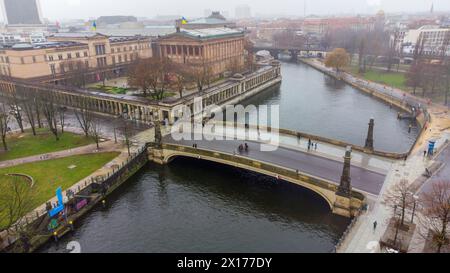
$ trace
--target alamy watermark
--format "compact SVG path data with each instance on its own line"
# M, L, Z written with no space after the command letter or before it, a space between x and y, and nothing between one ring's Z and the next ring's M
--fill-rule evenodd
M275 151L279 145L279 105L259 105L258 107L254 105L229 105L222 107L213 104L203 108L203 99L200 97L194 99L192 106L180 105L172 109L172 114L176 121L174 123L171 129L171 136L176 141L212 141L235 140L259 142L261 151ZM236 121L245 121L238 123Z

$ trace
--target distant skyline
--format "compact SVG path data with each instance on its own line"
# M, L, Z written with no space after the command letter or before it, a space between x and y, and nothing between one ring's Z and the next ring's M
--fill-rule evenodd
M83 19L96 18L103 15L132 15L138 17L154 17L158 15L182 15L186 17L203 17L205 9L214 10L227 11L232 18L234 15L236 6L244 4L250 6L252 15L274 14L283 15L304 16L304 1L306 1L306 13L318 15L345 14L374 13L381 8L386 12L422 12L429 11L433 2L435 11L450 11L450 0L444 0L332 0L220 0L126 0L40 0L42 8L43 17L51 20L74 19Z

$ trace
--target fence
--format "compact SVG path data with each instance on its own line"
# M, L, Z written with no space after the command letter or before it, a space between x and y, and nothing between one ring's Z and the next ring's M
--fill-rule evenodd
M335 254L337 251L342 245L347 238L349 234L358 221L361 214L363 210L363 208L359 208L355 215L355 216L347 227L343 234L335 246L334 250Z
M144 145L135 152L130 155L124 162L110 173L107 173L106 176L87 179L77 185L66 190L66 195L69 201L73 200L78 194L84 196L91 194L91 187L93 183L100 184L107 191L104 193L110 193L121 184L148 161L147 152L147 145ZM22 218L8 230L4 230L0 232L0 251L10 246L18 239L15 235L20 230L31 225L38 223L42 223L48 215L47 209L37 209ZM69 200L68 192L72 193L74 197Z

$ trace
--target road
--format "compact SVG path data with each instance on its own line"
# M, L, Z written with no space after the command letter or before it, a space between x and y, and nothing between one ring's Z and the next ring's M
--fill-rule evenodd
M442 181L446 183L450 183L450 164L449 166L450 158L450 146L447 146L438 156L435 160L443 163L444 164L438 172L430 179L424 184L420 191L422 193L431 193L433 189L433 185L437 183L438 182Z
M252 159L274 164L299 171L307 174L329 180L337 184L339 183L343 167L343 163L330 159L317 156L313 154L279 147L275 151L267 152L260 151L260 144L255 142L248 142L250 151L239 154L241 155ZM376 195L380 194L386 175L381 173L373 172L357 166L352 166L351 171L352 185L355 189ZM237 140L209 141L205 140L197 141L184 140L178 141L173 140L170 135L163 138L163 142L188 146L192 146L195 142L199 149L204 149L228 153L238 153L237 147L244 142Z

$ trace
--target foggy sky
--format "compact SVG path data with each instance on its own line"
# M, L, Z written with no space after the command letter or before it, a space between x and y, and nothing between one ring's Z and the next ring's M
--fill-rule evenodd
M381 8L387 12L408 12L429 11L433 1L435 11L450 11L450 0L40 0L42 8L43 17L53 20L70 19L82 19L95 18L102 15L132 15L140 17L153 17L157 15L182 15L188 17L202 17L205 9L228 11L230 16L234 17L235 11L235 7L242 4L246 4L251 7L252 15L259 14L276 14L297 15L302 16L304 13L304 1L307 1L307 14L313 14L322 15L351 13L355 14L360 13L372 13Z

